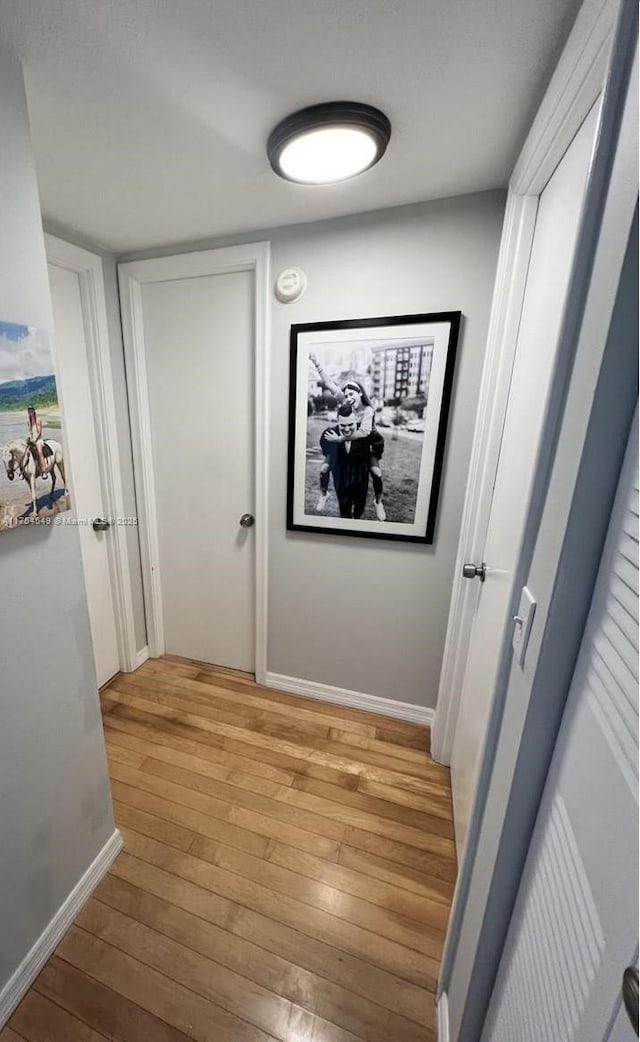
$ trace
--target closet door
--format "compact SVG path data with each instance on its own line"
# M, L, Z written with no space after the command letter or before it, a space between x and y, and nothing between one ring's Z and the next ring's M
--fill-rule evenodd
M119 265L128 389L132 425L149 650L152 657L169 653L253 673L256 667L256 645L263 617L264 597L257 597L256 583L266 537L264 510L254 526L258 486L256 422L257 389L263 392L256 374L262 358L258 321L259 300L266 300L266 249L263 243L142 260Z
M481 1042L600 1042L604 1039L629 1042L636 1037L620 1004L623 973L627 966L637 964L638 918L638 427L635 419L583 641L484 1032Z

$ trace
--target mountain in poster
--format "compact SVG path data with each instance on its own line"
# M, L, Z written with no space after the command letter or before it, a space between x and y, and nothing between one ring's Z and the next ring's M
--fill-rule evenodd
M8 381L0 384L0 412L26 410L29 405L33 405L35 409L58 405L55 375L51 374L35 376L27 379Z

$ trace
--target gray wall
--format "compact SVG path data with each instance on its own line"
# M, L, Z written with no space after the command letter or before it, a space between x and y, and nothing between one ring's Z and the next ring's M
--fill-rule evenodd
M111 804L77 530L72 527L18 529L0 535L0 871L0 991L113 832ZM0 318L51 329L51 309L39 205L21 67L12 56L2 51L0 55L0 138L3 147L0 174Z
M287 265L301 266L308 278L308 289L301 301L285 306L271 297L272 370L270 487L271 491L268 670L277 673L435 708L448 613L452 579L504 208L505 195L499 191L431 202L342 219L126 255L121 260L213 247L241 241L270 240L272 248L272 280ZM435 541L431 547L286 532L285 521L288 406L289 327L291 323L460 309L463 317Z

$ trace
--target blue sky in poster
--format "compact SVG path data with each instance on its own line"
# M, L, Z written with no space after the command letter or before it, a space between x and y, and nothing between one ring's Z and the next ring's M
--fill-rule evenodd
M28 380L36 377L54 374L54 369L51 351L46 330L33 327L4 321L0 321L0 385L7 382Z

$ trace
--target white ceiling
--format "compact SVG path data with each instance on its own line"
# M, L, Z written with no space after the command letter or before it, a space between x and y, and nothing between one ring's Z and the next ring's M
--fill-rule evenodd
M23 58L44 216L106 247L121 251L349 214L394 205L504 186L576 11L579 0L0 0L0 37ZM392 121L392 141L380 166L341 186L303 187L280 181L271 171L265 155L265 141L274 123L293 110L320 101L344 99L369 102L383 109Z

